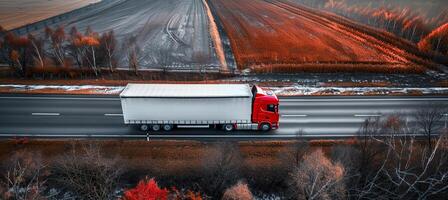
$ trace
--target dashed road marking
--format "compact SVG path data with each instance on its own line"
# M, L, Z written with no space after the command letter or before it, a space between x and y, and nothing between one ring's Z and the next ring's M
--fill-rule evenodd
M31 115L38 116L60 116L60 113L31 113Z

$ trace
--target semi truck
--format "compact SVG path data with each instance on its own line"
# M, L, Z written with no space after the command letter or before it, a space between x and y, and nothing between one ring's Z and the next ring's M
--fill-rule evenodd
M267 131L279 128L279 101L276 95L269 91L265 91L256 85L252 86L248 84L128 84L120 95L124 121L124 124L138 126L141 131L158 131L160 130L169 131L175 128L214 128L221 129L225 131L242 130L256 130Z

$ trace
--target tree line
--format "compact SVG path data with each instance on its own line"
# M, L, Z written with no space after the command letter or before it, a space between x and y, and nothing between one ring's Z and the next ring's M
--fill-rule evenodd
M364 4L357 4L357 2L349 1L309 0L298 0L298 2L316 8L329 10L338 14L374 27L383 29L405 39L417 44L420 50L427 52L437 52L446 56L448 55L448 10L445 10L437 14L433 17L426 17L408 7L401 8L397 6L389 5L386 3L379 3L372 1L370 5ZM380 4L379 6L375 6L375 4Z
M43 33L36 34L30 33L26 36L19 36L0 27L0 62L9 65L15 72L18 76L25 76L28 71L34 70L42 72L57 73L58 69L76 70L86 70L91 72L97 77L101 72L101 67L106 67L110 72L114 71L117 65L117 41L112 30L101 34L94 32L89 26L84 33L79 32L77 28L73 26L67 33L63 25L55 28L46 27Z

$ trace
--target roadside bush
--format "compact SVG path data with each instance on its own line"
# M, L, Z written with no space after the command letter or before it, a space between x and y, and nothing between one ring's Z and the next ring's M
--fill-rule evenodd
M168 200L166 199L175 200L202 200L202 196L200 193L196 193L190 190L180 191L174 187L169 190L165 188L161 188L155 180L154 177L150 179L146 178L143 180L139 181L136 187L127 190L124 194L123 200Z
M303 160L295 170L290 174L291 182L290 194L292 199L346 199L346 190L344 182L345 171L344 167L339 163L334 163L329 160L320 149L304 156Z
M71 149L56 161L52 168L53 175L53 179L67 190L80 199L93 199L102 200L113 198L121 174L124 171L119 158L105 158L101 152L101 148L92 144L79 147L74 144Z
M241 157L240 152L236 143L218 143L213 147L214 152L208 157L204 158L203 163L204 167L204 171L202 179L200 182L201 187L207 195L215 199L221 198L223 193L225 189L232 185L236 183L240 176L240 171L242 163L243 162Z
M153 200L151 199L158 200L166 200L168 197L168 190L165 188L160 188L155 180L152 177L152 179L140 181L135 188L130 189L125 192L123 200Z
M223 195L222 200L250 200L254 199L254 198L247 184L240 181L235 185L229 188L225 191Z
M22 150L13 153L9 160L3 163L2 168L2 173L3 177L0 180L0 199L10 200L46 199L43 193L44 193L46 180L48 173L42 160L40 154L32 152Z

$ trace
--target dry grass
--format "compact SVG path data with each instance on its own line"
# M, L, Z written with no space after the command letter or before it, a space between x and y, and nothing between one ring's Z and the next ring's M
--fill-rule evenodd
M26 150L41 153L46 162L51 162L68 150L74 144L89 144L94 143L102 146L105 156L120 156L124 161L130 170L145 171L149 171L165 175L174 175L177 173L182 173L189 169L201 169L204 159L214 154L217 149L215 143L204 143L192 141L140 141L118 140L108 141L104 140L91 142L84 140L71 141L53 140L2 140L0 143L0 161L4 161L10 156L10 152L27 149ZM238 146L243 159L243 168L248 170L273 169L286 167L282 160L282 155L288 154L292 150L288 147L296 142L294 141L254 141L250 142L239 142ZM331 140L327 141L311 142L311 148L321 148L328 149L334 145L348 144L349 145L354 143L350 140L342 140L334 141Z
M327 82L322 84L322 86L327 87L389 87L394 86L394 84L387 81L379 81L377 82Z
M448 80L443 80L444 81L440 81L438 84L439 86L444 87L448 87Z
M318 63L293 63L295 64L287 63L275 63L269 64L253 65L254 71L256 73L295 73L302 72L307 73L311 72L326 73L356 72L356 71L372 73L384 73L399 74L397 73L405 74L410 73L417 74L421 74L425 72L425 69L419 66L415 65L410 65L395 63L387 63L383 62L379 63L359 62L346 62L322 63L316 62Z

